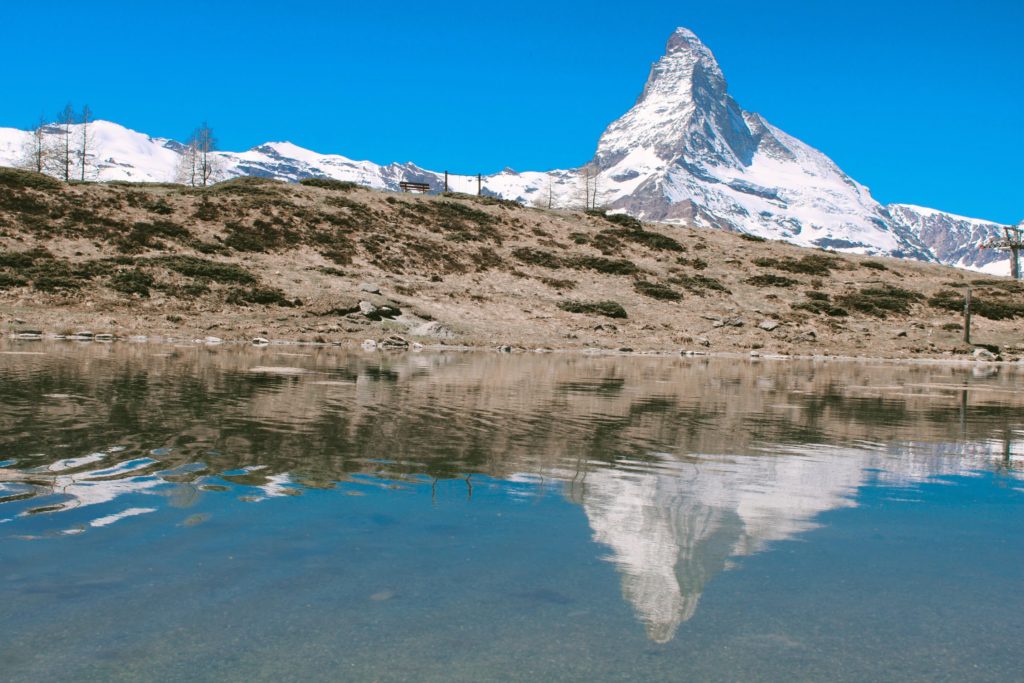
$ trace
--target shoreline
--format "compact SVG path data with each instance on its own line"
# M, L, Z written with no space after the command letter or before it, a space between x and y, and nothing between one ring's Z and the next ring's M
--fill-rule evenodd
M647 358L732 359L752 361L804 361L854 363L878 363L900 365L949 365L969 367L1024 367L1024 358L991 360L965 355L958 357L942 357L920 356L896 357L821 353L805 354L783 354L753 350L748 352L736 351L637 349L591 347L579 348L568 347L552 348L540 346L531 348L525 346L425 343L407 340L407 346L388 346L374 340L349 338L326 342L292 339L226 339L210 336L201 339L190 336L138 335L120 335L109 333L67 335L49 332L0 332L0 343L64 342L72 344L143 344L181 348L211 348L224 347L260 349L287 348L332 349L368 353L493 353L514 355L525 354L542 354ZM29 352L0 349L1 355L21 355Z

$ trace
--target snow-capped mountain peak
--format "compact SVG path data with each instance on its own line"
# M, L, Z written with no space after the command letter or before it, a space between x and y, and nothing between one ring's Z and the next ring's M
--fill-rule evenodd
M712 51L692 31L678 27L669 38L663 56L652 65L639 98L622 117L610 124L599 140L593 161L580 169L517 173L509 169L483 177L447 175L449 191L482 193L551 208L601 207L625 212L645 220L701 226L743 232L799 244L854 252L916 258L999 272L1006 255L979 251L978 246L998 225L904 205L880 206L865 187L848 176L826 155L776 127L757 114L743 110L728 92L727 82ZM250 174L294 182L310 177L333 178L396 191L403 180L426 183L436 192L445 188L446 175L407 163L381 165L333 154L322 154L285 141L263 143L243 152L214 152L215 181ZM185 146L169 139L153 138L108 121L92 122L88 180L174 181ZM32 135L27 131L0 128L0 164L24 166ZM61 131L53 125L45 129L46 137L58 143ZM75 125L71 136L77 140L82 130Z

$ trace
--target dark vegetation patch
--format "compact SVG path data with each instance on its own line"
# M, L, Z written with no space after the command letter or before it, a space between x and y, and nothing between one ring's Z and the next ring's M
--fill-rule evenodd
M125 253L136 253L147 248L157 249L164 246L161 237L188 243L192 240L192 235L186 228L170 221L159 220L152 222L136 222L128 232L116 239L116 245L119 250Z
M699 258L693 258L691 259L680 257L675 260L678 264L691 267L697 270L703 270L708 267L708 263L706 260Z
M578 283L574 280L543 277L539 280L544 284L557 290L568 290L575 289Z
M563 265L561 258L553 253L531 247L519 247L512 250L513 256L518 260L526 264L553 269L559 268Z
M314 177L315 178L306 178L299 181L301 185L320 188L335 191L349 191L357 189L361 186L355 182L347 181L343 181L335 179Z
M0 167L0 187L15 189L56 190L61 188L61 183L52 177L42 174L14 168Z
M916 292L889 285L876 286L863 288L857 292L850 292L836 297L836 303L843 308L874 316L883 318L892 313L907 315L914 304L924 299L924 296Z
M804 293L806 298L804 301L798 302L792 305L793 310L801 310L816 314L823 314L834 317L844 317L849 315L848 311L833 303L829 294L823 292L811 290Z
M996 290L982 290L977 292L972 292L971 310L973 314L993 320L1013 319L1024 316L1024 301L1007 300L1006 295ZM964 308L965 295L962 291L942 290L927 300L930 307L955 312L962 312Z
M865 261L860 264L861 267L880 271L886 271L890 269L884 264L880 262L876 261Z
M753 259L753 263L759 267L770 268L787 272L820 276L829 275L832 269L838 267L840 259L819 254L810 254L797 259L788 257L778 258L761 257Z
M478 241L493 241L501 244L501 236L494 226L502 221L498 218L480 209L455 201L443 200L420 204L432 208L434 222L445 234L446 239L457 242Z
M754 235L747 233L739 233L739 237L745 241L762 243L768 241L763 237Z
M118 272L111 276L109 283L109 287L114 290L129 295L137 295L144 298L148 298L155 283L153 276L141 270L128 270Z
M212 261L191 256L177 255L153 258L150 262L188 277L207 280L221 284L251 284L256 282L257 278L243 267L239 265Z
M689 292L703 296L710 291L722 292L727 294L731 292L717 279L697 274L676 274L668 278L668 282L682 287Z
M268 178L253 176L244 176L217 183L199 191L215 195L259 196L277 195L279 191L287 186L285 182Z
M288 299L280 289L266 286L253 286L251 287L234 287L228 290L226 298L226 303L237 305L257 304L262 305L273 305L289 307L301 305L301 301Z
M970 281L971 285L976 286L994 288L1009 293L1024 293L1024 282L1012 280L990 279L984 278L982 279L974 279Z
M645 280L636 280L634 283L634 289L639 293L649 297L661 300L676 301L682 299L682 296L679 292L664 284Z
M627 314L624 308L618 303L610 300L593 302L588 302L571 300L558 303L558 307L563 310L572 313L577 313L595 315L600 315L613 318L627 318Z
M758 287L790 287L794 285L801 284L797 280L783 276L772 274L761 274L748 278L743 282Z
M640 268L634 263L626 259L615 259L596 256L582 255L576 255L565 258L564 263L567 267L582 270L592 270L600 273L614 275L632 275L640 272Z

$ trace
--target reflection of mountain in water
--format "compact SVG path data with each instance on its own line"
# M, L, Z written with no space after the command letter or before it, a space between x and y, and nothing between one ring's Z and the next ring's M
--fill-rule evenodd
M497 354L356 354L335 350L200 348L124 345L36 345L32 355L0 353L0 535L81 532L167 506L188 508L204 496L235 495L249 502L359 482L382 486L399 479L425 483L479 473L502 480L521 473L564 481L621 574L624 592L655 641L666 642L694 612L708 582L734 560L812 529L822 511L852 506L858 487L877 480L904 486L938 474L967 473L972 468L1019 467L1023 460L1020 369L994 367L980 374L963 367L706 359ZM265 371L287 364L286 374Z
M793 452L777 455L688 458L683 462L667 457L661 467L642 471L634 468L594 470L572 486L572 497L583 505L596 541L610 548L609 558L621 573L624 597L632 604L650 639L663 644L673 638L679 625L693 617L707 582L732 565L732 559L762 551L770 542L790 539L816 527L815 518L822 512L855 505L856 489L874 479L907 485L938 475L969 474L973 468L988 466L1001 455L1001 443L960 448L955 459L931 445L907 447L898 455L867 450L818 448L813 452Z

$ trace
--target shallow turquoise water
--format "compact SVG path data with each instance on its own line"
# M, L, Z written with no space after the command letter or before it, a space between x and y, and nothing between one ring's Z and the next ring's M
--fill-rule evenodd
M915 366L478 354L354 354L296 349L175 348L162 346L9 344L0 349L0 660L3 680L465 680L1018 680L1024 573L1024 425L1018 372Z

